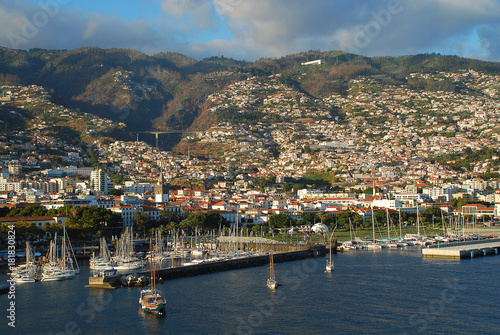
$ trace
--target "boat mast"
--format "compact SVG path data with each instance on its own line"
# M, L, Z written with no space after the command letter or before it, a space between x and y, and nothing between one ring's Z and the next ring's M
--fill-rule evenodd
M375 179L373 179L373 189L372 194L373 192L373 197L371 203L372 221L373 238L373 242L374 244L376 243L375 234L375 221L373 207L373 203L375 195Z
M417 236L420 237L420 226L419 213L418 200L418 198L416 202L417 216Z
M386 208L386 213L387 223L388 237L389 242L390 240L390 221L389 217L388 208Z
M400 239L402 239L402 229L401 214L401 209L400 207L398 212L399 216L399 223L400 235Z
M351 222L351 218L349 215L349 222L350 234L350 238L351 242L353 241L352 236L352 227ZM333 236L333 231L332 234Z
M274 269L273 256L273 252L271 249L270 254L270 278L273 280L275 280L274 273Z
M373 203L371 204L372 220L372 227L373 233L372 231L373 237L373 243L376 243L375 234L375 221L373 207Z
M63 267L63 271L65 271L66 267L66 239L65 241L66 234L65 227L63 224L63 230L62 247L62 257Z

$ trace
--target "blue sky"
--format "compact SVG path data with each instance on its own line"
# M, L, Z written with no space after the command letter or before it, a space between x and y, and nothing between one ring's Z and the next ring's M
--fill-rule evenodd
M74 49L82 46L113 47L136 49L149 54L170 51L179 52L197 59L217 55L220 50L227 57L252 61L264 57L279 57L298 52L310 50L342 50L369 56L387 55L392 56L433 52L494 61L500 61L500 0L141 0L0 0L0 46L17 49L43 48L52 49Z

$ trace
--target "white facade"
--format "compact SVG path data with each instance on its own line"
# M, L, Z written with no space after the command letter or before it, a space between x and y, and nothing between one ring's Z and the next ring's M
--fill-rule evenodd
M297 191L297 195L299 199L312 197L311 196L311 195L315 195L315 197L319 197L318 196L323 194L324 192L320 190L316 189L302 189Z
M110 208L111 211L120 215L122 219L123 225L123 227L129 227L129 228L133 227L134 223L134 214L136 213L136 209L131 206L127 205L120 205L122 206L117 206Z
M305 66L310 65L320 65L324 63L324 60L323 59L319 59L319 60L310 61L301 63L301 65Z
M102 170L96 170L91 172L91 189L95 190L96 191L100 194L108 194L108 186L107 173Z
M373 203L373 207L380 207L392 209L396 210L397 209L403 207L403 203L402 202L398 200L380 199L376 199L371 203Z

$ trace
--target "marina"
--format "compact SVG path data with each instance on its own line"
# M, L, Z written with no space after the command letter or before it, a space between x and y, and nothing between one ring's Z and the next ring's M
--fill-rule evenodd
M156 283L166 296L166 315L162 318L143 312L137 301L143 287L126 287L114 290L91 290L85 287L90 273L87 261L80 264L81 272L71 280L16 285L16 334L59 334L71 329L82 334L127 334L150 333L175 334L299 334L366 333L402 334L431 333L435 334L458 333L493 334L500 328L500 321L494 312L500 294L491 284L492 276L500 271L500 264L497 257L480 257L459 262L443 259L423 258L419 247L408 248L346 251L332 256L335 260L335 272L325 273L325 261L330 256L311 257L291 262L278 262L279 254L275 254L275 269L281 286L275 291L267 289L265 282L269 276L268 264L225 271L175 278ZM7 280L7 269L0 269L0 280ZM0 295L0 302L3 306L8 300L7 295ZM37 317L33 318L33 306L37 306ZM0 329L5 334L6 325L4 321Z
M493 240L484 240L464 242L447 245L434 245L422 249L422 256L429 258L442 258L465 259L483 256L498 255L500 248L500 239Z

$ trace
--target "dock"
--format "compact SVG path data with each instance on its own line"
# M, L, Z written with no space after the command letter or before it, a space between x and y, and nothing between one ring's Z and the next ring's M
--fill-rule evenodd
M467 259L485 256L498 255L500 248L500 239L486 239L484 240L480 240L464 242L460 242L455 244L443 244L431 246L427 248L422 248L422 255L427 258L439 258L462 259Z
M250 267L261 266L269 264L269 255L265 254L266 255L259 256L239 257L226 260L211 262L205 262L193 265L189 265L163 269L156 270L157 276L163 280L185 277L195 276L205 274L238 269ZM324 245L320 246L315 246L305 250L278 253L274 254L274 262L276 263L299 260L314 257L323 257L326 253L326 249ZM149 275L149 271L141 272L139 274Z

